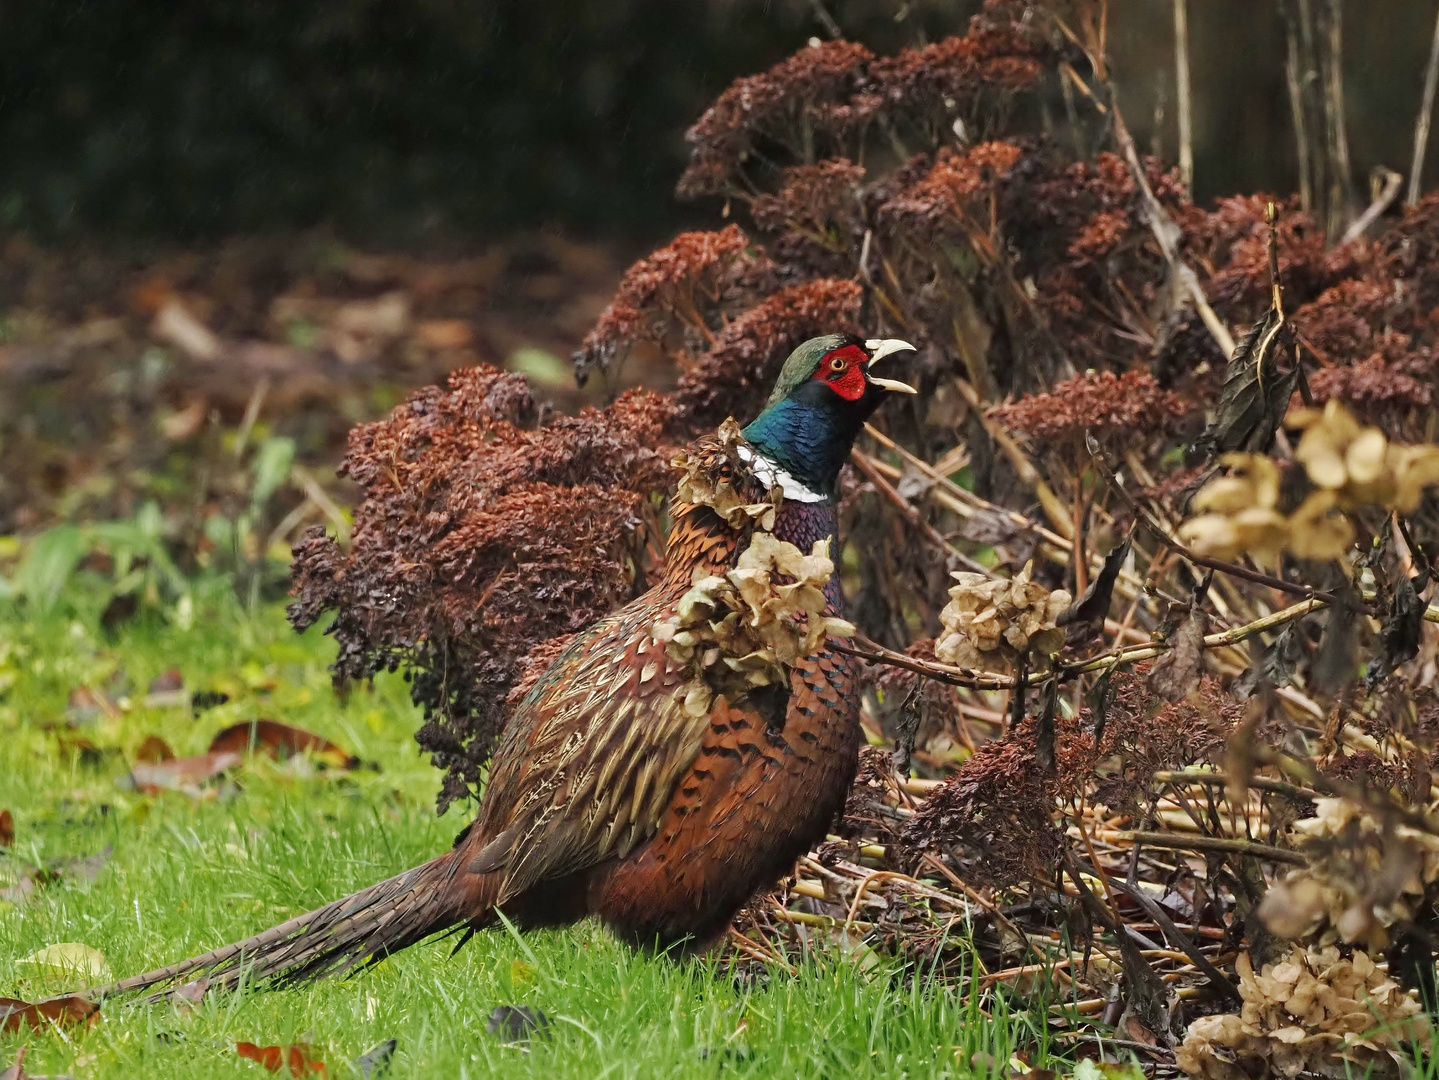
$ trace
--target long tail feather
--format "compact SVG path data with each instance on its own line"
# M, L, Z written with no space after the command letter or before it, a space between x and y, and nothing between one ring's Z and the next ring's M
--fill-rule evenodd
M473 890L454 880L462 868L453 851L436 859L274 927L258 935L176 964L86 991L92 998L132 993L203 976L215 987L232 988L242 979L288 983L308 981L343 972L401 950L432 935L475 920L478 914Z

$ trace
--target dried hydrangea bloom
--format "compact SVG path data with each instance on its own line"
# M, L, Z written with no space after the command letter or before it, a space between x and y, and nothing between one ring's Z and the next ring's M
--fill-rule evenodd
M1055 626L1057 618L1072 602L1071 594L1063 590L1050 591L1030 580L1027 567L1011 579L994 579L978 573L956 572L951 575L958 583L949 590L950 602L939 615L943 630L934 647L939 660L964 667L1005 673L1015 671L1021 657L1031 653L1043 658L1058 652L1064 643L1064 631Z
M1424 444L1413 446L1391 443L1379 428L1360 425L1338 400L1330 400L1321 411L1303 408L1290 413L1285 424L1305 431L1293 453L1303 465L1313 485L1333 494L1333 505L1348 509L1377 505L1408 514L1417 509L1427 487L1439 483L1439 446Z
M914 182L890 197L877 211L876 223L882 235L893 242L908 246L933 244L940 237L965 238L974 230L988 234L991 202L999 186L1024 155L1024 151L1017 143L993 141L966 148L941 147L928 171Z
M664 642L668 656L690 670L683 708L692 716L708 714L714 697L722 693L732 700L756 687L787 684L789 670L800 660L816 652L827 636L852 636L853 624L825 614L826 598L822 590L834 574L828 540L817 541L808 553L762 529L756 529L733 569L724 574L698 577L678 602L674 616L656 623L652 631L655 640Z
M1273 461L1262 455L1229 452L1219 460L1231 470L1229 474L1213 479L1196 494L1191 505L1198 514L1179 528L1179 539L1199 554L1229 560L1247 553L1264 563L1273 564L1291 539L1290 523L1277 509L1280 486L1279 470Z
M806 230L820 239L833 228L847 233L853 229L858 207L858 194L865 177L865 168L842 158L785 168L778 193L759 195L749 209L756 225L771 232L787 229Z
M989 416L1009 429L1027 434L1038 446L1071 447L1083 445L1086 433L1105 443L1174 432L1182 419L1193 411L1193 404L1171 391L1164 390L1152 374L1135 370L1120 375L1107 371L1085 373L1060 382L1048 393L1034 394L989 410Z
M1316 815L1291 825L1291 839L1310 859L1309 865L1292 871L1267 891L1258 915L1276 935L1289 938L1316 938L1322 944L1359 943L1373 950L1382 950L1391 943L1390 927L1417 918L1426 904L1429 887L1439 880L1439 838L1402 825L1388 831L1370 812L1344 799L1324 798L1316 800Z
M694 360L681 377L673 398L679 413L697 431L719 424L728 416L751 417L758 414L785 359L795 347L811 337L836 332L861 333L857 320L865 292L857 282L843 280L820 279L780 290L733 320L716 335L714 346Z
M1241 952L1236 962L1242 1006L1241 1014L1200 1018L1192 1023L1175 1057L1183 1072L1213 1080L1243 1080L1262 1075L1343 1076L1373 1068L1381 1075L1407 1063L1406 1042L1428 1047L1432 1036L1415 991L1405 991L1363 950L1345 958L1335 946L1304 949L1296 946L1287 960L1266 964L1256 975L1248 952Z
M1367 417L1390 416L1394 411L1427 410L1432 406L1434 396L1432 384L1419 376L1428 374L1432 364L1418 357L1411 363L1390 363L1382 352L1376 352L1355 365L1322 368L1309 379L1314 400L1320 404L1335 400Z
M973 20L968 34L916 48L871 63L868 72L873 92L890 115L921 123L933 131L949 130L957 119L971 131L984 105L994 105L1002 97L1036 89L1056 53L1050 42L1032 23L980 17Z

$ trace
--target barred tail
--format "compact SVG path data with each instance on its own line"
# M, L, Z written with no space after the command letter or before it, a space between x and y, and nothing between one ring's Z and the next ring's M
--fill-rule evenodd
M462 875L471 881L455 880L463 868L454 851L247 939L170 966L86 991L92 997L131 993L203 976L210 978L212 986L233 989L242 976L248 980L287 983L308 981L345 972L362 963L377 960L445 930L483 919L484 911L476 911L475 875Z

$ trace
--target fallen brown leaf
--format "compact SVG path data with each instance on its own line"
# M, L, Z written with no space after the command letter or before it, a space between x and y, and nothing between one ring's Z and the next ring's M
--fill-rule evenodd
M28 1080L28 1075L23 1068L23 1064L28 1048L21 1046L18 1051L16 1059L13 1065L0 1072L0 1080Z
M142 743L136 752L136 762L155 764L173 760L175 756L174 752L166 741L156 736L148 736Z
M64 1026L82 1022L92 1022L101 1006L78 995L68 994L32 1003L16 999L0 997L0 1033L7 1034L19 1030L22 1025L27 1025L36 1030L41 1030L46 1023Z
M184 758L174 758L155 763L138 762L131 770L131 780L139 791L152 794L163 790L195 791L208 781L240 764L242 755L234 752L212 752Z
M271 1072L277 1072L287 1064L292 1077L303 1077L312 1074L328 1078L328 1070L325 1062L310 1058L311 1048L305 1044L295 1044L285 1047L274 1045L262 1047L250 1042L236 1042L236 1050L241 1057L258 1062Z
M332 742L314 733L272 719L259 719L233 725L224 729L215 736L209 747L211 753L228 752L240 754L251 750L268 753L271 757L286 758L301 753L309 753L328 765L339 768L351 768L358 762L348 752Z
M7 808L0 811L0 847L12 847L15 841L14 819L11 811Z

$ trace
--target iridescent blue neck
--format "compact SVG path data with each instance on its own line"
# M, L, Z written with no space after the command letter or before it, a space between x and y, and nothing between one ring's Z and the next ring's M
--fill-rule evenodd
M743 430L744 438L759 452L774 462L811 491L825 495L832 501L835 496L838 476L866 414L839 413L821 403L798 396L792 396L770 406Z
M793 544L807 554L815 542L829 538L830 542L829 556L838 564L840 551L837 532L838 520L837 506L832 502L810 503L785 500L781 506L776 517L774 533L777 538ZM837 568L823 590L828 601L828 614L842 615L844 602Z

